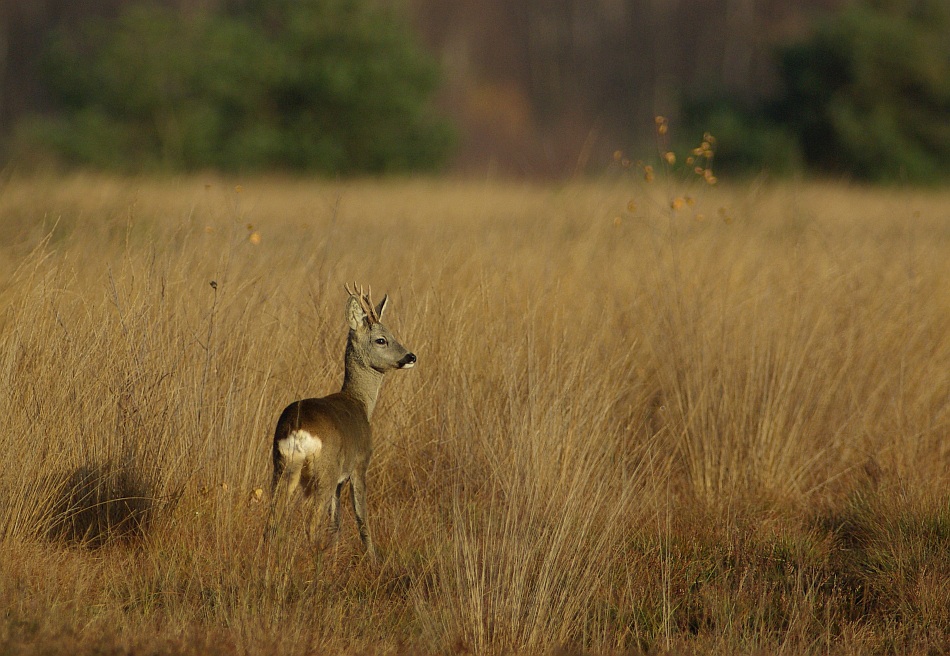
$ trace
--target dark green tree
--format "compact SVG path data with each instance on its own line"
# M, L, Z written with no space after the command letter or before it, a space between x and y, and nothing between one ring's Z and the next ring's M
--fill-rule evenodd
M807 163L822 170L850 174L866 180L932 181L950 174L950 4L943 0L879 0L856 5L823 21L808 39L780 51L779 68L786 89L783 97L773 105L773 118L797 137Z
M799 170L802 164L799 144L786 128L770 120L764 102L742 102L724 94L719 96L713 96L688 100L683 104L682 117L685 127L686 139L677 145L681 148L692 147L706 131L710 133L717 139L715 157L716 169L721 173L736 175L757 174L764 171L779 175L787 175Z
M46 55L46 81L59 110L54 117L34 122L20 134L30 146L46 148L70 162L126 170L286 169L336 173L401 171L437 167L449 149L450 127L433 112L430 101L439 77L435 63L415 45L406 22L393 11L366 0L280 0L269 3L250 4L229 13L187 15L155 5L133 4L114 21L96 21L77 31L61 32Z

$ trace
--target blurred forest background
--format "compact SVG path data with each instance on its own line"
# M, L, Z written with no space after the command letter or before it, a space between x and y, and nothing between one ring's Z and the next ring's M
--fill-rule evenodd
M666 115L682 143L695 143L706 130L718 137L717 167L739 173L766 170L779 174L802 171L872 181L938 182L950 175L950 1L938 0L399 0L164 0L145 3L116 0L2 0L0 7L0 162L14 168L85 166L129 172L211 170L247 172L281 170L337 174L381 173L418 170L560 179L604 170L616 149L641 155L652 150L653 116Z

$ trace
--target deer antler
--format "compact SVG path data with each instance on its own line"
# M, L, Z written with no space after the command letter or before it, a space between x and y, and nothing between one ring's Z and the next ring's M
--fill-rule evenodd
M348 283L344 284L345 291L350 295L356 297L367 316L370 324L379 323L380 319L371 301L371 287L367 287L365 294L361 285L354 282L352 291Z

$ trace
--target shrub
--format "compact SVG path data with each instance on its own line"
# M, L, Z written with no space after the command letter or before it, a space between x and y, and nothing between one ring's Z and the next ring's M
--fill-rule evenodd
M802 157L797 140L781 126L769 121L762 108L742 107L724 98L688 102L684 108L684 121L688 132L699 134L707 131L717 136L716 165L720 171L734 174L755 173L765 170L777 174L788 174L801 169Z

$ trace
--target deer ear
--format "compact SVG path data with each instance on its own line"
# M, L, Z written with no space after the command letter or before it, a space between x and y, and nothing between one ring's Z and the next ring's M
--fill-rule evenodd
M346 308L346 315L348 324L352 330L356 330L363 326L367 320L367 316L356 296L351 295L348 300Z
M382 298L376 309L376 313L377 317L381 320L386 307L388 303L388 294Z

